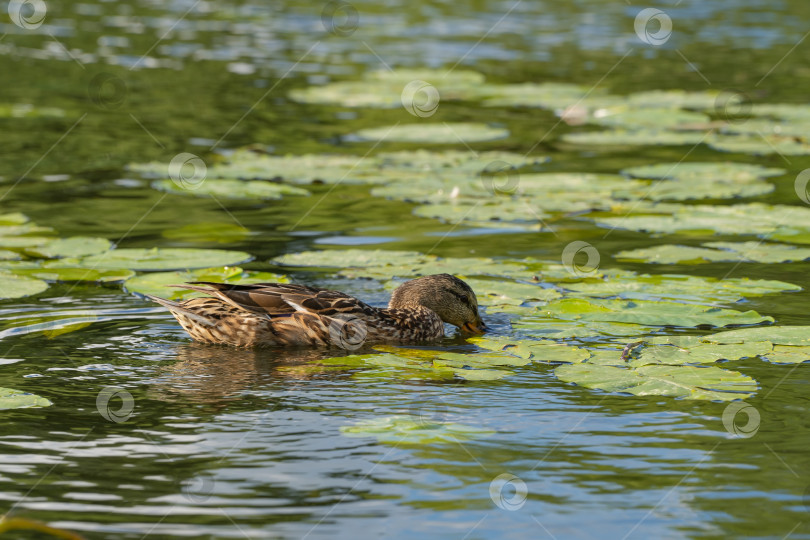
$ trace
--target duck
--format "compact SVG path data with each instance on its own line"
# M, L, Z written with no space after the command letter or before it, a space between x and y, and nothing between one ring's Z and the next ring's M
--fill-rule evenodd
M202 281L173 286L204 293L208 296L177 301L146 295L151 300L167 308L193 340L204 343L229 345L239 347L337 347L350 350L377 343L414 343L435 341L444 337L444 322L454 325L467 334L483 334L487 329L479 312L477 298L471 287L462 280L449 274L435 274L409 280L395 289L386 308L373 307L350 295L338 291L291 283L231 284Z

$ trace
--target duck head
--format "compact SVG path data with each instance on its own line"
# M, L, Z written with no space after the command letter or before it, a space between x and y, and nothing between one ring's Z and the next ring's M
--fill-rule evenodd
M389 308L405 308L419 306L427 307L439 315L442 321L456 326L468 333L481 334L487 329L479 313L476 295L469 285L460 279L448 274L435 274L426 276L406 282L395 290L389 304Z

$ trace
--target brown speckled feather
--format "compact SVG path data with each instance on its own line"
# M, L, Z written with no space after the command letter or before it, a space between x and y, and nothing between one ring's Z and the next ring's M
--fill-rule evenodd
M434 340L444 336L443 323L437 314L430 309L420 306L398 309L375 308L349 295L335 291L293 284L266 283L247 285L233 285L209 282L196 282L182 286L211 295L205 298L196 298L182 302L175 302L150 296L151 299L167 307L193 339L203 342L244 346L336 346L347 349L356 349L365 344L385 342L417 342Z

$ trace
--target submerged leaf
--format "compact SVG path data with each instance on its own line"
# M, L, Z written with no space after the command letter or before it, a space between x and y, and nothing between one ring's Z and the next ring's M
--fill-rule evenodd
M0 388L0 410L5 409L12 409L38 407L46 407L52 404L48 399L29 393L18 390L7 388Z
M449 422L427 420L420 416L404 415L397 415L360 421L350 426L343 426L340 430L345 436L364 437L372 436L377 438L378 442L386 444L413 444L454 443L472 440L492 435L495 431Z

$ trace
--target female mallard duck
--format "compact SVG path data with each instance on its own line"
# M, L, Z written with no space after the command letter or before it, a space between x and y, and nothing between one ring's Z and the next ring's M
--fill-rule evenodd
M168 308L192 338L200 342L241 346L336 346L353 350L366 343L395 342L419 342L439 339L444 336L443 322L450 323L469 333L484 333L485 326L479 314L476 295L464 281L448 274L426 276L406 282L395 290L387 308L372 307L349 295L336 291L293 284L268 283L247 285L233 285L209 282L196 282L178 287L204 292L210 296L179 302L148 296L154 301Z

